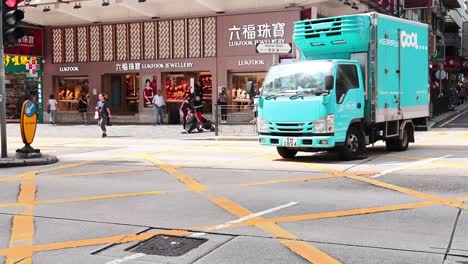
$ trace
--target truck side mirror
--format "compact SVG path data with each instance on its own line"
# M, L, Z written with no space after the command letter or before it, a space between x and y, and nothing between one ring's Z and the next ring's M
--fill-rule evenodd
M332 75L327 75L329 76L325 76L324 85L325 83L325 89L329 91L333 89L334 83L334 79Z

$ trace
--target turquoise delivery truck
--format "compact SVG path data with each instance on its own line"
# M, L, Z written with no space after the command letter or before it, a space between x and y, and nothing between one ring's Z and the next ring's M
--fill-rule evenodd
M330 150L338 150L342 159L349 160L357 158L364 153L366 146L380 140L385 141L388 151L405 151L408 147L409 142L414 142L415 125L426 122L429 115L428 78L428 25L375 13L368 13L295 22L294 31L294 42L300 53L300 61L289 64L274 65L269 70L262 87L261 96L258 100L258 117L257 122L260 144L274 146L283 158L293 158L299 150L308 152Z

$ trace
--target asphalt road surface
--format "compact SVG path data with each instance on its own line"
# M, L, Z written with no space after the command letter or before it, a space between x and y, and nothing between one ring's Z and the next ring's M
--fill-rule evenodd
M51 166L0 169L0 263L70 264L167 263L223 264L238 263L291 263L418 264L468 264L468 114L465 113L440 128L417 133L416 142L405 152L387 152L382 143L368 149L368 158L344 163L331 153L301 154L294 160L282 160L273 148L259 146L256 142L208 141L183 140L177 132L158 132L156 127L140 128L137 136L129 125L109 127L109 138L102 139L88 135L98 127L40 125L37 139L33 146L60 158L60 162ZM21 147L20 138L10 132L9 149ZM10 126L8 131L17 130L16 126Z

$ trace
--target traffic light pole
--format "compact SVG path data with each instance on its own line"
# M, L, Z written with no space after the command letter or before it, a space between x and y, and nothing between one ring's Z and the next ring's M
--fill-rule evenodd
M5 77L4 56L3 35L4 34L0 34L0 123L1 145L1 158L7 158L7 145L6 124L6 102L5 81L4 83ZM3 10L0 10L0 31L3 27ZM0 5L0 9L2 8Z

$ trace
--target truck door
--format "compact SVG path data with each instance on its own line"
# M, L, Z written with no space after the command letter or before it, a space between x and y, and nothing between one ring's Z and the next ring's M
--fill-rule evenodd
M360 67L355 64L338 64L336 68L335 77L335 93L336 97L335 112L335 132L336 142L344 142L349 125L352 120L363 118L364 114L364 89L362 76Z

